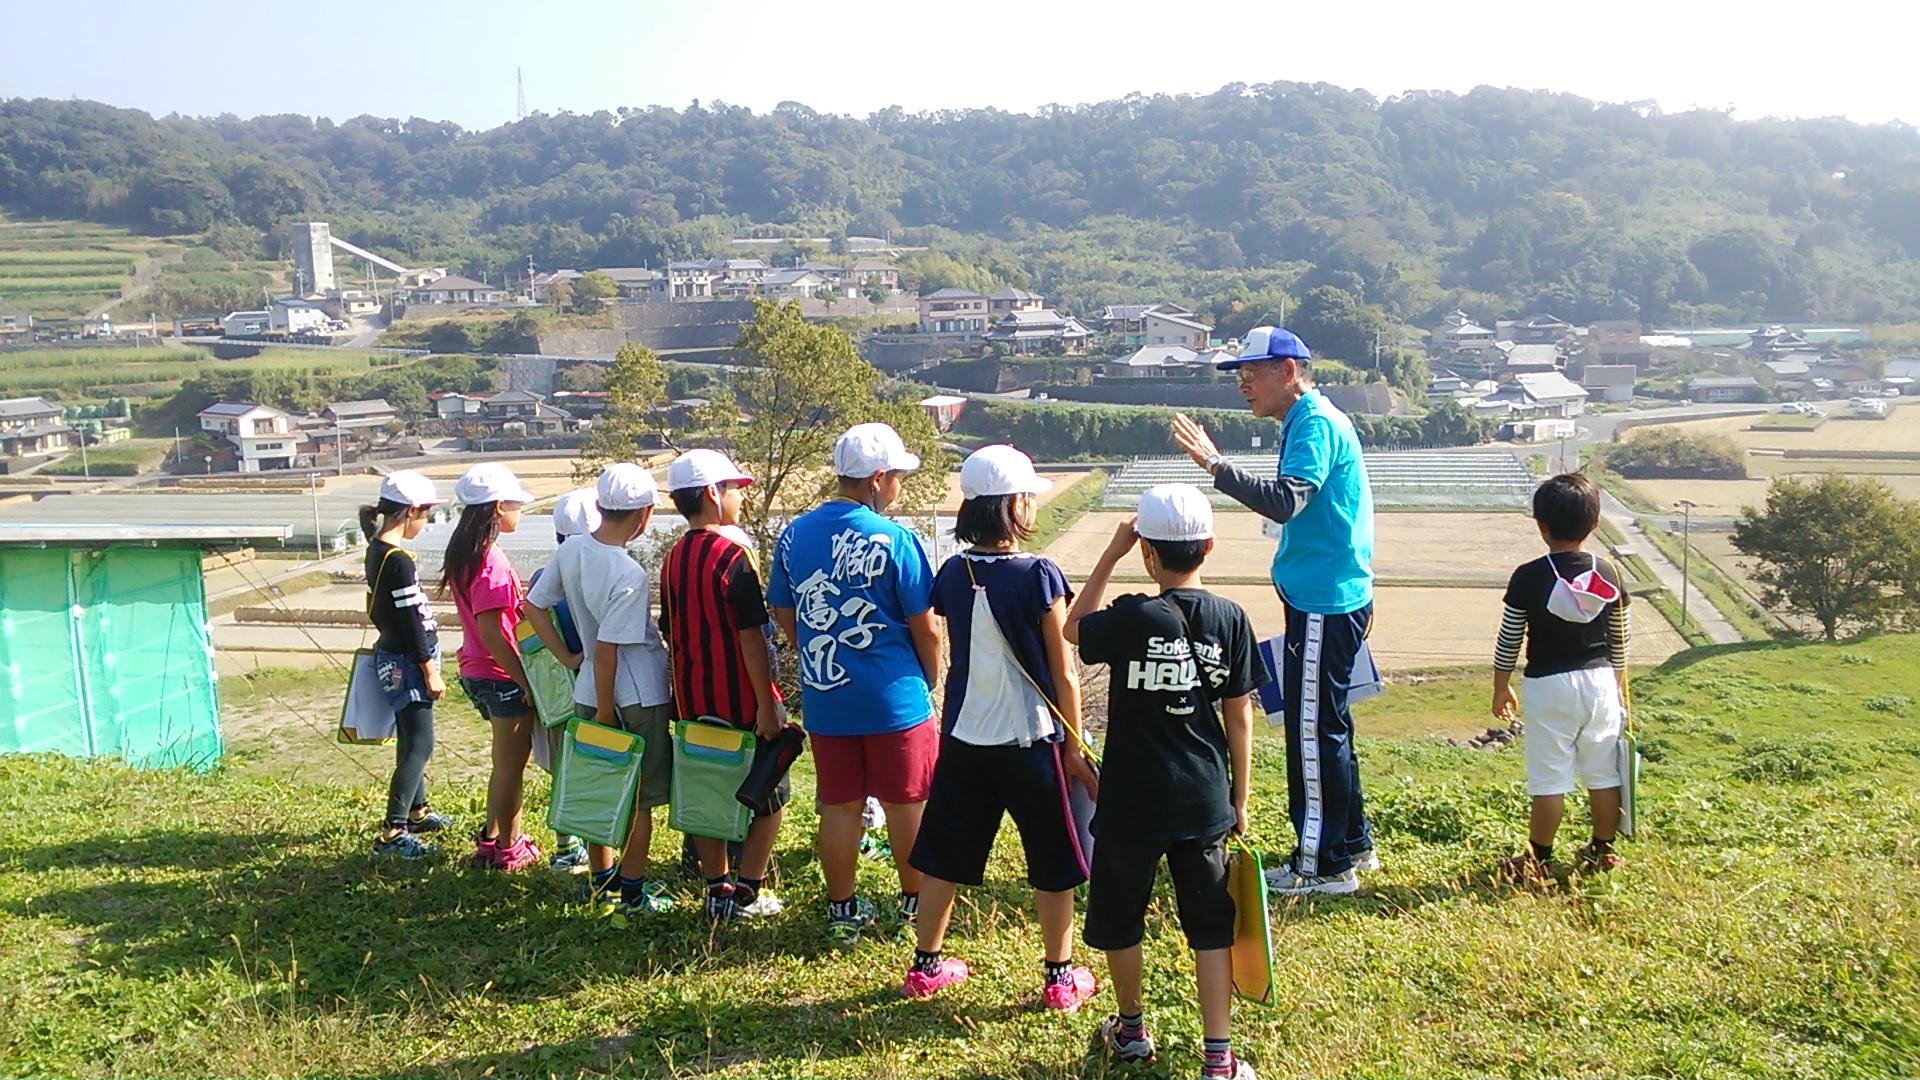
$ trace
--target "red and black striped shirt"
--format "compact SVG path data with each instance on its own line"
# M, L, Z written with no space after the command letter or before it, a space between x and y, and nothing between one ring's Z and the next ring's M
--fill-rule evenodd
M760 630L765 637L770 673L773 669L771 623L758 573L748 549L711 530L693 529L683 536L669 549L662 563L659 626L669 645L676 712L683 720L706 715L723 719L741 728L754 725L757 709L754 683L745 666L740 631Z

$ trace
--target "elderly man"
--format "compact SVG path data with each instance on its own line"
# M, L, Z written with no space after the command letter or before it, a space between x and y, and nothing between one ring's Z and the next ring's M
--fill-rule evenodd
M1240 355L1217 366L1237 373L1240 391L1255 415L1282 419L1280 463L1275 479L1260 479L1226 462L1205 430L1188 416L1176 415L1172 431L1178 444L1214 477L1215 488L1283 527L1271 575L1284 606L1286 632L1281 677L1287 733L1289 812L1299 840L1291 862L1268 872L1268 887L1281 894L1352 893L1358 889L1357 872L1379 867L1364 812L1347 697L1357 656L1372 618L1373 503L1361 447L1350 419L1313 388L1309 347L1284 327L1260 327L1250 331Z

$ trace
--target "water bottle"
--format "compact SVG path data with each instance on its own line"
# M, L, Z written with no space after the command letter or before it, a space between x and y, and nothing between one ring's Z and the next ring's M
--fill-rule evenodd
M736 799L757 814L771 813L770 801L776 789L804 748L806 737L802 727L789 722L768 743L764 751L758 754L754 764L736 793Z

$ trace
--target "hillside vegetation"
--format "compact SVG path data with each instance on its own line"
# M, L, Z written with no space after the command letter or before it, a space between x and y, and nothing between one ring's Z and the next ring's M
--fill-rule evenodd
M1189 999L1190 971L1164 884L1148 923L1149 1018L1162 1040L1156 1066L1117 1068L1086 1057L1089 1031L1112 1003L1105 990L1086 1016L1062 1017L1037 1008L1039 941L1012 841L958 911L949 950L975 964L975 979L932 1003L903 1002L894 987L910 947L879 939L836 950L822 931L823 890L812 862L812 782L805 757L776 863L790 912L776 923L710 930L684 908L636 926L590 917L545 873L487 877L450 863L409 868L371 861L365 849L382 797L386 751L330 749L319 741L338 687L267 679L222 688L272 710L274 739L314 739L309 755L239 746L233 768L199 776L39 758L0 758L0 1073L43 1075L264 1075L1181 1076L1199 1071L1199 1018ZM1526 804L1519 753L1455 749L1426 732L1479 721L1488 691L1482 676L1399 685L1361 711L1362 749L1385 867L1357 897L1276 906L1275 947L1287 971L1278 1008L1236 1004L1237 1047L1267 1075L1878 1076L1920 1073L1920 638L1883 636L1836 645L1754 645L1685 653L1635 685L1647 752L1645 833L1611 877L1523 891L1489 882L1493 862L1519 845ZM1282 748L1268 736L1258 741L1255 841L1273 847L1284 834ZM475 775L485 757L471 716L450 716L435 772ZM482 788L458 781L436 787L435 802L468 829L480 811ZM287 700L311 702L310 734L287 718ZM862 887L885 896L887 875L868 862ZM535 781L530 818L543 812L544 783Z
M982 109L840 118L787 102L766 116L723 104L535 116L483 132L421 118L163 118L84 101L0 101L0 203L36 214L126 223L168 233L212 231L217 244L281 253L285 221L322 214L354 241L420 264L444 260L475 274L521 265L623 265L729 252L730 236L884 235L937 248L908 262L914 284L1028 284L1081 314L1103 303L1162 297L1201 305L1231 333L1321 286L1348 291L1416 325L1457 304L1486 320L1543 308L1575 321L1628 316L1654 323L1750 318L1920 321L1920 131L1831 119L1738 121L1718 112L1664 113L1654 106L1485 87L1467 94L1415 93L1387 100L1324 84L1271 83L1194 96L1139 96L1028 115Z

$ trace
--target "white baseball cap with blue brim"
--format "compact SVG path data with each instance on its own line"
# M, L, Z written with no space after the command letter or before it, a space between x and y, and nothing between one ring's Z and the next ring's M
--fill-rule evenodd
M1282 327L1260 326L1249 331L1238 356L1216 363L1216 370L1232 370L1250 362L1287 359L1312 360L1312 354L1305 342L1294 333Z

